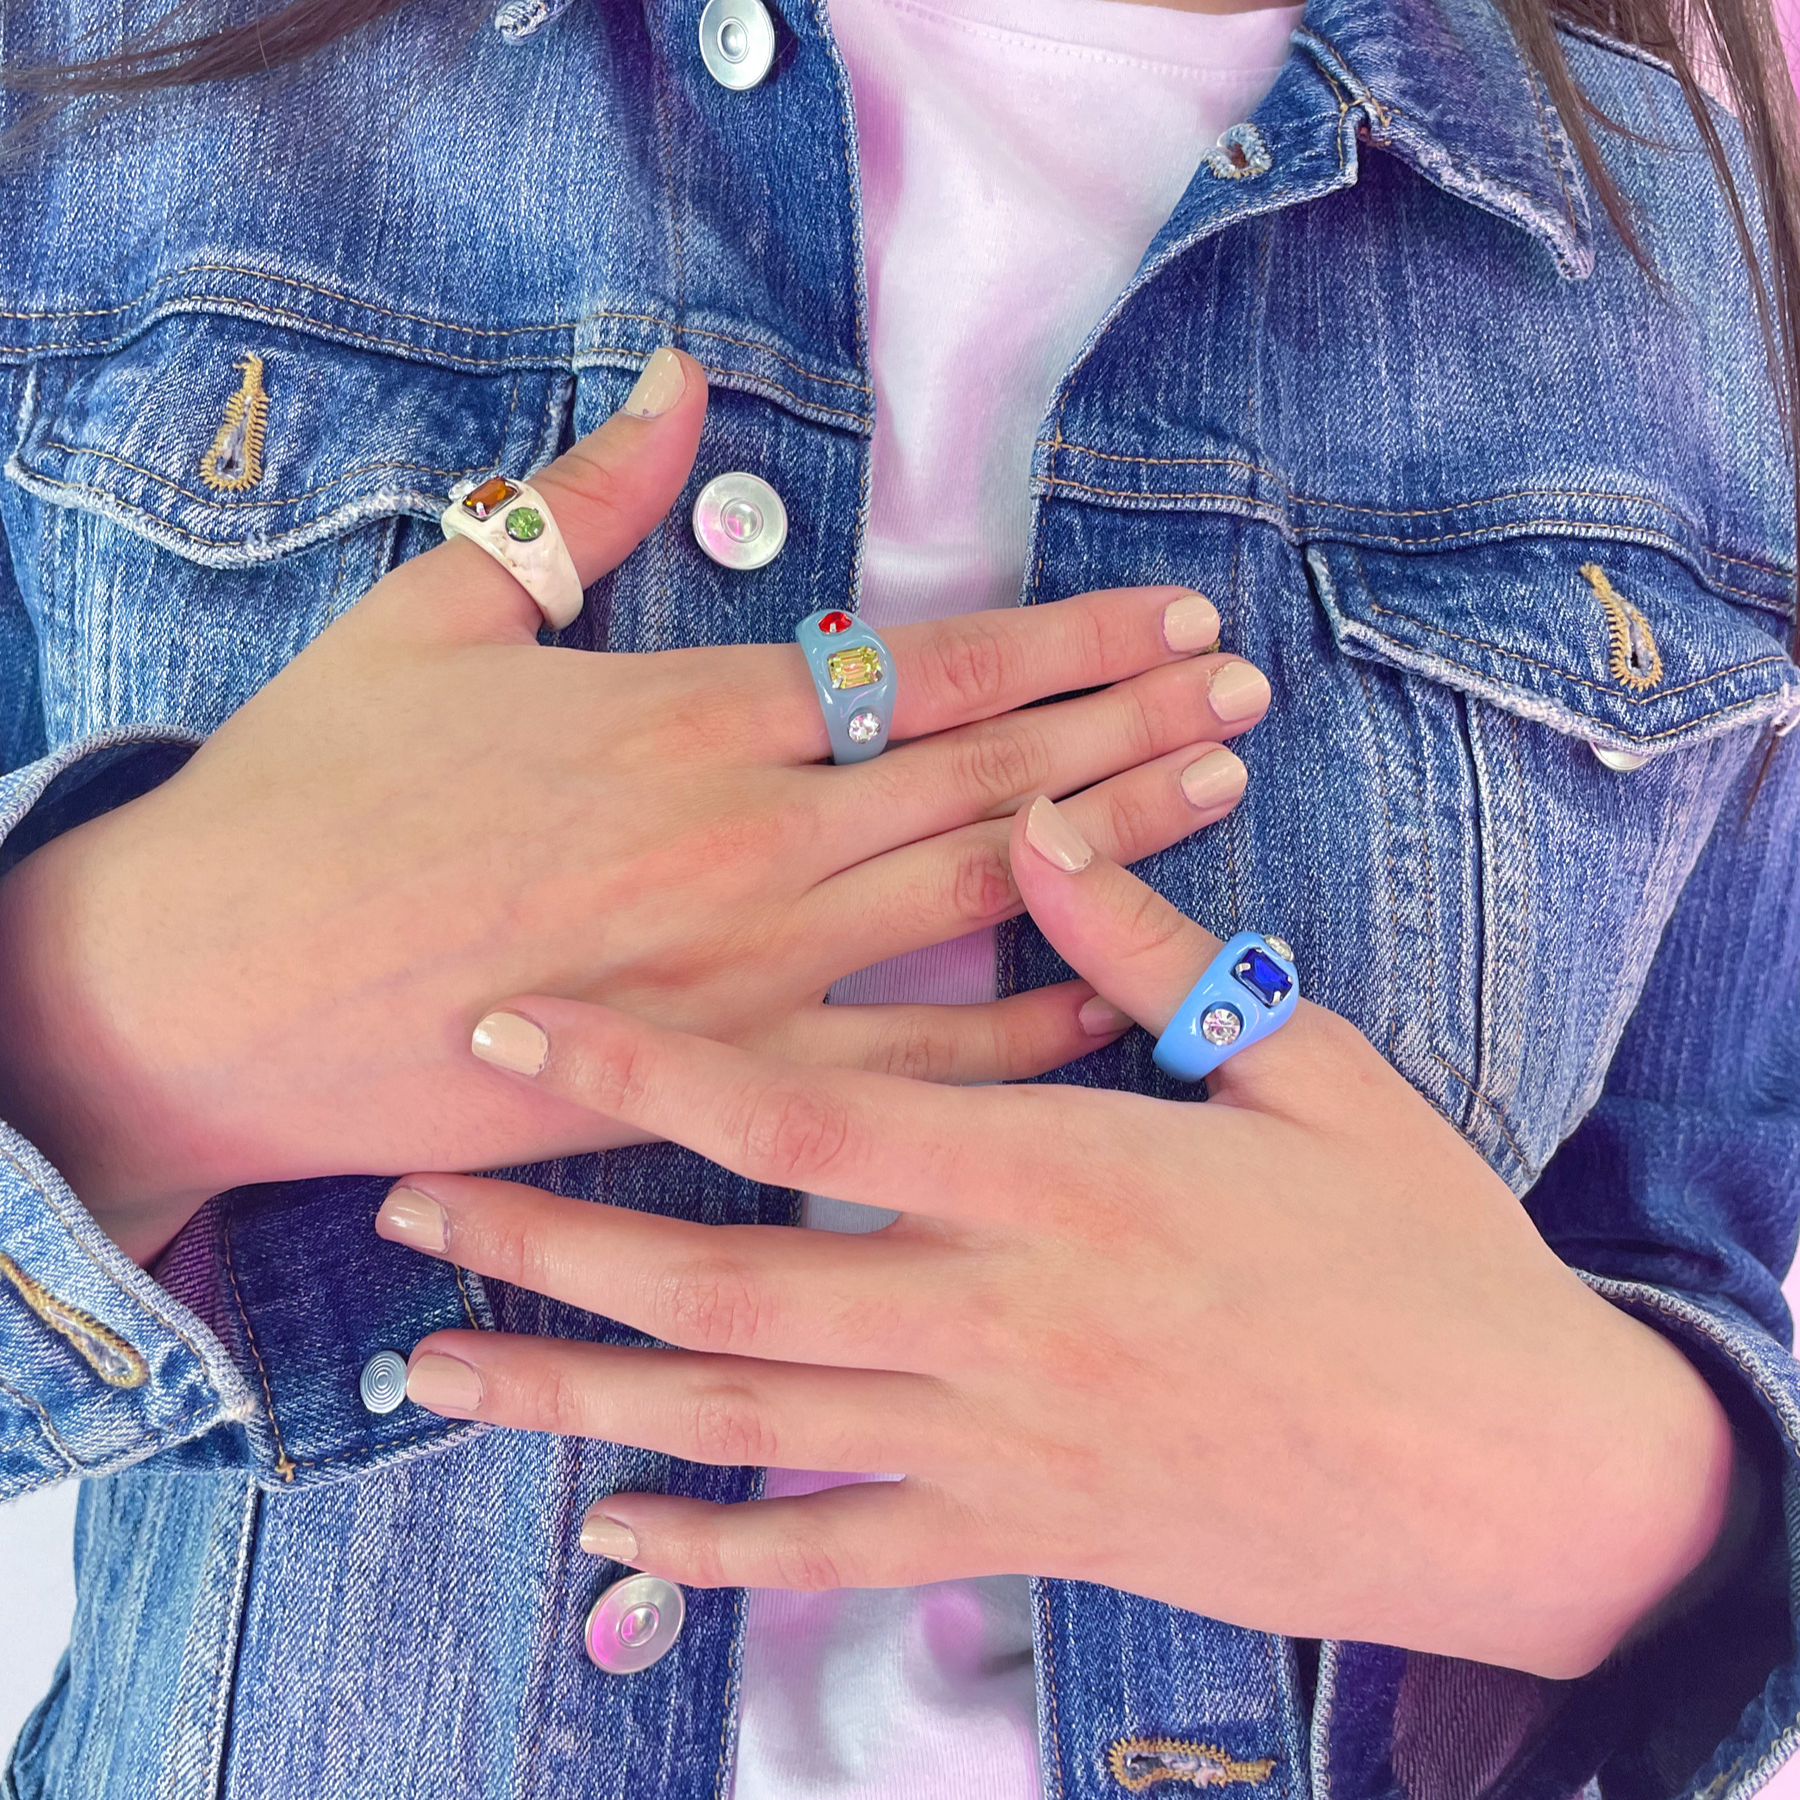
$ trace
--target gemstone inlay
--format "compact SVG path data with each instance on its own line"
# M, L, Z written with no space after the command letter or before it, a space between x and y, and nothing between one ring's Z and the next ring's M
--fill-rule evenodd
M881 680L884 672L878 651L874 645L856 645L831 653L825 661L832 686L840 690L852 689L875 684Z
M1244 1022L1236 1010L1226 1005L1217 1005L1205 1011L1200 1022L1201 1035L1211 1044L1221 1047L1231 1045L1241 1034Z
M847 735L853 743L860 745L872 742L881 732L881 720L873 710L863 709L851 715L845 726Z
M1265 1006L1274 1007L1287 997L1293 986L1292 980L1274 959L1261 949L1251 946L1233 967L1232 974L1236 980L1254 994Z
M497 475L474 487L462 500L462 507L478 519L485 519L519 492L518 486Z
M505 528L509 537L519 542L530 542L541 536L545 529L545 519L540 510L528 506L518 506L506 515Z
M841 611L833 611L824 614L818 622L819 632L826 634L836 634L850 629L854 621L848 613Z

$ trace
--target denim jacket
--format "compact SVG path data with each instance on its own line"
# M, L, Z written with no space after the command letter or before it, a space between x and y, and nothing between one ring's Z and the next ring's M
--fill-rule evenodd
M1177 582L1205 591L1277 697L1248 739L1249 797L1223 824L1141 865L1146 878L1215 930L1274 929L1294 944L1312 995L1349 1017L1499 1172L1567 1263L1696 1361L1766 1477L1765 1539L1726 1592L1588 1679L1560 1684L1372 1645L1301 1644L1092 1585L1041 1579L1034 1587L1043 1784L1050 1800L1228 1787L1234 1800L1452 1800L1748 1794L1800 1740L1800 1692L1780 1494L1800 1495L1800 1389L1781 1292L1800 1199L1800 758L1771 739L1800 715L1800 674L1784 649L1794 607L1794 493L1738 240L1672 78L1643 54L1571 30L1562 40L1578 82L1623 132L1599 140L1638 221L1647 267L1609 227L1492 0L1313 0L1273 91L1213 152L1051 396L1030 470L1036 534L1021 605L1111 584ZM616 408L649 351L672 340L705 364L714 396L693 480L749 469L783 493L790 539L767 568L735 572L699 553L682 502L649 543L597 587L562 642L621 651L785 639L806 612L856 602L872 408L850 91L819 0L781 0L771 78L728 92L697 53L697 0L582 0L521 42L408 5L298 69L76 114L15 146L1 170L0 862L148 788L386 570L432 543L444 488L467 471L529 472ZM17 1800L699 1800L729 1791L744 1595L696 1591L679 1643L649 1671L609 1677L582 1655L582 1617L614 1570L577 1550L581 1510L615 1487L745 1499L759 1473L363 1406L364 1364L450 1324L629 1342L623 1327L384 1243L370 1229L385 1182L354 1174L215 1197L150 1274L126 1261L31 1143L0 1133L0 1495L81 1476L75 1640L5 1779ZM533 1169L545 1186L707 1221L791 1221L797 1202L663 1145ZM2 55L14 62L104 54L136 7L35 0L6 8ZM1141 1032L1058 1077L1161 1093ZM1003 992L1062 973L1026 922L1002 934ZM1217 1445L1249 1484L1260 1479L1254 1441Z

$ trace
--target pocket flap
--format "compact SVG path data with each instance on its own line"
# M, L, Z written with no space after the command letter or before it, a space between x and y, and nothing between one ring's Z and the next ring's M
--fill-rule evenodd
M452 481L475 471L529 472L553 454L570 378L558 370L522 370L487 376L445 370L223 315L190 314L162 321L113 354L46 361L32 369L18 448L6 467L11 478L46 500L98 511L184 557L218 568L265 563L382 515L438 516Z
M1800 716L1800 672L1785 649L1785 578L1768 569L1739 604L1719 594L1668 553L1620 541L1535 537L1451 552L1379 553L1335 542L1310 545L1305 555L1340 647L1348 654L1388 663L1486 699L1507 710L1608 748L1643 755L1765 721L1783 728Z

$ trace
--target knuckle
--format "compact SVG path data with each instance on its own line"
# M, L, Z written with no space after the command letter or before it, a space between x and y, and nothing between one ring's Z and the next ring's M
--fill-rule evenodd
M800 1184L844 1158L852 1141L848 1108L831 1094L779 1082L764 1089L749 1102L742 1134L747 1160L777 1183Z
M1043 745L1035 730L1012 724L974 732L957 747L953 766L959 790L992 807L1012 803L1041 786L1045 775Z
M586 1387L574 1369L559 1359L540 1376L533 1399L532 1416L536 1428L561 1436L586 1436L594 1434Z
M996 708L1008 693L1014 656L1005 638L986 621L968 619L940 633L932 645L933 664L928 676L952 698L970 709Z
M743 1270L727 1263L711 1262L670 1271L664 1278L661 1313L667 1340L683 1347L717 1353L748 1352L766 1336L766 1311L762 1298Z
M1178 942L1192 927L1189 921L1155 890L1141 884L1134 884L1131 892L1119 900L1117 919L1118 933L1128 956L1154 956Z
M724 1384L700 1388L686 1400L684 1427L693 1458L704 1463L726 1466L775 1464L779 1461L774 1434L762 1417L754 1396L742 1388Z
M709 1533L696 1532L669 1543L655 1546L656 1571L690 1586L708 1589L732 1584L718 1539Z
M780 1587L811 1592L843 1587L836 1560L828 1544L816 1536L801 1535L780 1541L773 1547L772 1560Z
M879 1045L877 1072L913 1080L929 1082L941 1080L949 1071L954 1059L948 1039L928 1020L909 1018L894 1025Z
M1004 920L1017 910L1021 901L1004 846L994 841L977 841L960 848L951 874L950 895L954 915L970 929Z

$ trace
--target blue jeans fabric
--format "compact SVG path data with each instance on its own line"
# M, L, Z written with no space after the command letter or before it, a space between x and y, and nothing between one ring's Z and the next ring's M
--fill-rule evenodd
M1793 488L1735 236L1671 78L1643 55L1571 30L1563 40L1577 79L1634 136L1600 135L1660 281L1610 232L1491 0L1312 0L1287 65L1229 157L1205 159L1142 266L1049 397L1032 470L1036 537L1021 604L1115 583L1181 581L1214 598L1230 645L1269 671L1277 702L1242 746L1252 783L1231 818L1140 871L1214 930L1273 929L1294 944L1311 994L1350 1017L1504 1176L1565 1260L1695 1356L1779 1487L1800 1471L1800 1390L1780 1288L1800 1214L1800 764L1781 751L1751 802L1769 731L1800 717L1800 676L1783 647L1794 606ZM818 0L787 7L773 79L734 95L704 74L687 4L584 0L521 45L406 7L298 71L177 93L27 137L0 173L0 340L7 479L0 487L0 864L153 784L387 569L432 543L443 489L465 471L529 472L616 407L648 351L674 340L706 364L714 397L693 479L754 470L784 494L790 541L763 571L720 569L673 519L601 584L563 643L622 651L785 639L807 612L856 602L871 413L851 96ZM32 1145L0 1137L0 1494L83 1476L76 1640L5 1779L16 1800L717 1796L729 1778L742 1595L697 1592L676 1650L641 1675L604 1677L580 1654L581 1617L612 1571L576 1551L580 1512L615 1486L747 1498L759 1473L362 1407L363 1362L450 1323L630 1342L620 1326L388 1246L369 1227L385 1183L355 1174L217 1196L150 1277L123 1259ZM1800 1687L1786 1587L1796 1553L1776 1532L1738 1588L1625 1665L1561 1686L1370 1645L1305 1646L1090 1585L1035 1584L1044 1789L1062 1800L1227 1782L1264 1800L1549 1800L1599 1777L1606 1795L1745 1795L1800 1739ZM715 1222L791 1221L797 1201L660 1146L529 1170L558 1191ZM6 14L9 60L105 54L122 23L100 0L42 0ZM253 354L270 404L260 469L240 492L208 485L201 464ZM1169 1094L1139 1033L1058 1077ZM1062 972L1029 923L1002 934L1004 990ZM1635 773L1603 767L1592 747L1650 756ZM1256 1443L1219 1447L1255 1482Z

